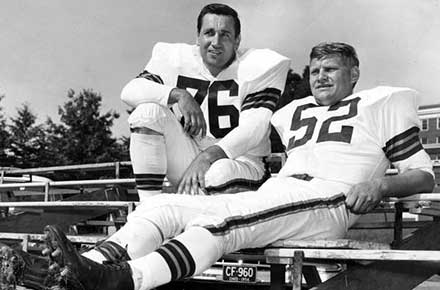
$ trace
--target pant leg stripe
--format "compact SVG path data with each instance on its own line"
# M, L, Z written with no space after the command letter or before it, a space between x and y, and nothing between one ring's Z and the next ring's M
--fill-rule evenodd
M204 227L214 235L224 235L230 232L231 230L239 228L246 227L270 220L280 217L293 214L300 212L322 208L335 208L345 204L345 195L342 193L326 199L314 199L306 201L296 202L272 208L259 212L244 216L235 216L227 218L221 223L216 225L210 225Z
M228 182L219 185L206 187L206 189L208 193L213 192L217 192L226 191L227 189L239 186L242 187L246 187L250 190L255 190L259 188L270 176L270 175L265 174L262 178L258 180L244 179L237 179L229 180Z

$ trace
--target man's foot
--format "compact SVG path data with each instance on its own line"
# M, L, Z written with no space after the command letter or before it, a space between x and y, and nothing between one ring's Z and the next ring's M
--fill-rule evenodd
M41 290L46 289L45 284L45 278L48 273L49 260L45 258L27 253L19 249L14 249L6 245L0 243L0 290L9 290L16 289L16 285L20 285L35 289Z
M46 285L49 289L64 290L93 290L97 289L116 290L132 290L134 287L129 265L125 262L118 264L100 264L80 255L75 247L58 227L49 225L45 227L44 231L46 236L46 247L43 253L49 256L50 261L48 281L51 281Z
M0 251L0 259L1 263L0 274L0 290L11 290L16 289L16 285L18 284L23 272L24 268L24 263L23 259L19 256L9 247L5 245L2 245Z

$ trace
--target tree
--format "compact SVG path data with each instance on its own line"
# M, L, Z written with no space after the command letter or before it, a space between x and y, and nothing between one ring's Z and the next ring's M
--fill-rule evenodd
M291 69L289 69L284 90L284 91L277 106L277 110L281 108L289 103L293 100L303 98L311 95L311 92L309 82L309 66L306 66L303 71L302 76L295 72ZM271 143L271 148L272 152L284 152L285 149L279 136L275 129L272 126L270 135Z
M42 125L36 125L36 120L37 116L30 111L29 105L25 103L22 107L17 109L17 118L11 118L12 123L9 127L12 136L14 137L10 139L10 148L13 160L15 166L23 168L32 167L44 166L46 162L45 153L46 149L44 131Z
M9 166L11 161L9 156L8 155L8 149L10 146L10 135L8 131L7 130L6 120L4 115L3 114L3 109L0 105L0 167L4 167ZM0 95L0 103L4 96L5 95Z
M47 159L50 160L48 165L51 166L65 165L69 163L69 161L65 154L64 150L68 147L68 139L65 138L66 134L66 129L63 125L57 124L50 118L47 118L44 127L45 134L46 154Z
M303 71L302 76L297 73L293 72L293 70L289 69L284 90L277 108L280 108L289 103L293 100L302 98L311 95L311 92L309 82L309 66L305 66Z
M77 96L73 90L69 90L67 96L69 100L61 107L59 107L59 113L62 124L62 127L51 126L54 139L62 138L61 147L67 161L71 164L106 162L119 160L120 152L120 148L115 138L112 137L111 128L115 119L119 118L119 114L114 111L109 111L102 115L100 113L102 97L91 90L82 90ZM57 133L60 136L56 137Z

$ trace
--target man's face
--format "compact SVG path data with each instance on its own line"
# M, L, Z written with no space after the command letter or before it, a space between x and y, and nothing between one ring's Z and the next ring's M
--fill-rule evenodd
M234 24L234 19L230 16L211 14L206 14L203 18L202 25L198 37L197 42L200 47L200 52L204 63L213 76L217 76L230 62L235 56L235 52L238 48L240 41L240 36L235 35Z
M354 85L357 81L359 77L359 71L358 67L349 67L340 56L330 56L320 59L312 59L310 63L310 85L312 93L318 104L327 106L332 105L352 94Z

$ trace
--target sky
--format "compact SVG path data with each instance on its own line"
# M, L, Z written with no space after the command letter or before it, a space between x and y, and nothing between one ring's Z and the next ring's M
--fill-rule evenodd
M103 101L102 113L113 110L121 115L112 128L116 137L129 135L126 110L129 108L120 101L120 92L124 85L144 68L150 56L153 45L158 41L196 43L196 19L201 7L213 1L195 0L88 0L67 1L53 0L13 0L0 2L0 95L6 95L0 104L7 118L16 117L16 109L27 103L40 122L44 122L48 116L58 122L58 108L66 102L68 89L78 92L84 89L91 89L101 94ZM360 60L361 77L355 90L367 89L379 85L410 87L420 91L420 105L440 104L440 87L437 83L440 76L440 0L275 0L240 0L222 1L217 2L229 4L238 11L242 25L242 47L270 48L292 59L292 69L299 74L308 63L308 55L312 46L323 41L342 41L353 45L357 50Z

